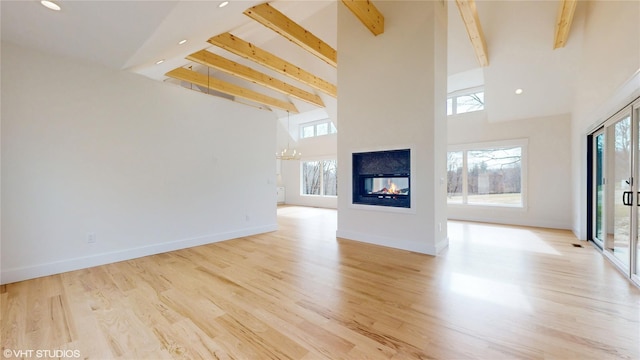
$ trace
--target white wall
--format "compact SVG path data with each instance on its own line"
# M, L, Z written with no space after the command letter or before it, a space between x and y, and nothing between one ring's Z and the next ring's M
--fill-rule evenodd
M579 71L572 115L572 151L573 203L573 232L581 239L586 239L586 198L587 158L586 139L589 131L619 110L634 97L640 96L640 77L637 73L640 67L640 1L591 1L587 3L586 19L584 23L584 40L581 60L578 65Z
M447 2L417 1L378 1L374 4L385 15L385 32L375 37L342 3L338 3L338 40L340 55L338 105L339 128L338 133L338 236L346 238L425 253L434 254L447 245L446 232L446 191L439 179L446 177L446 76ZM411 210L370 206L352 205L352 154L356 152L398 149L411 148Z
M528 143L526 161L527 171L524 180L526 195L526 208L481 207L475 206L448 206L449 219L483 221L487 222L566 229L571 229L571 197L572 185L570 181L571 175L571 143L570 139L571 119L570 114L540 118L495 123L487 120L484 112L477 112L450 117L448 133L449 144L468 144L520 139L526 139Z
M2 197L1 282L5 283L273 230L276 226L273 149L275 145L275 117L272 113L147 79L140 76L50 55L2 43ZM88 232L96 233L96 243L87 244Z

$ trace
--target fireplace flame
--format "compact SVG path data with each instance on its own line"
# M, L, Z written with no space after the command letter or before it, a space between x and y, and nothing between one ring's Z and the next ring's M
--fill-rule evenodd
M401 192L397 185L390 180L392 179L387 179L387 186L380 190L375 193L382 194L400 194Z
M392 194L398 194L399 192L395 183L391 182L391 180L389 180L389 185L388 192Z

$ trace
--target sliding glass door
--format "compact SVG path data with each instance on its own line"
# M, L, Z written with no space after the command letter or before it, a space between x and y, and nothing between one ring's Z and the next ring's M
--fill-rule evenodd
M632 173L632 124L630 112L621 114L606 127L609 141L607 141L609 153L608 172L609 184L607 202L608 216L610 220L608 226L609 230L605 243L604 250L624 271L628 272L630 262L629 255L629 246L632 228L631 223L634 210L634 187Z
M640 284L640 242L637 238L640 234L640 98L633 104L628 106L606 121L601 129L591 134L591 194L591 228L592 240L602 249L604 254L621 270L636 283Z

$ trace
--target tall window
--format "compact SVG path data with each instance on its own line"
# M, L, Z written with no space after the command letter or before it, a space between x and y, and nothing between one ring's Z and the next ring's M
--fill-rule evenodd
M518 141L481 145L458 146L448 152L447 167L447 191L449 204L501 206L524 207L523 192L524 155L526 148L526 141Z
M447 115L452 115L484 110L485 101L484 100L484 90L480 90L476 89L475 91L467 91L450 94L447 100Z
M301 163L302 191L302 195L335 196L337 196L337 160L320 160L318 161L305 161Z
M324 120L307 123L300 124L300 138L306 138L320 136L337 133L337 130L329 118Z
M448 179L447 183L448 203L452 203L463 204L463 186L462 175L464 171L463 162L463 151L447 152L447 169Z

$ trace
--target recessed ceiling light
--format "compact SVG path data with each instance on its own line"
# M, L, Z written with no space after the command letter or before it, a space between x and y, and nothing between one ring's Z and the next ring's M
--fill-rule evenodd
M518 95L522 94L523 93L523 89L519 88L515 90L515 94Z
M42 0L40 3L44 6L52 10L59 11L61 10L61 7L55 3L51 1L46 0Z
M183 39L179 41L178 44L181 45L185 44L188 40L187 39Z
M225 1L221 2L218 6L220 7L218 8L222 8L228 5L229 3L229 1Z
M165 60L163 59L156 61L155 64L158 65L162 64Z

